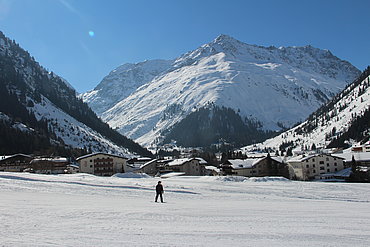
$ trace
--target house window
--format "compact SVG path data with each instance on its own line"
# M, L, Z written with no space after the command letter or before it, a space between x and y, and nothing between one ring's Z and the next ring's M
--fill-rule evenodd
M313 173L316 173L316 170L314 168Z
M329 161L329 158L327 156L326 161Z
M319 164L324 164L324 161L320 161Z
M306 165L306 168L309 168L309 165Z
M330 166L328 162L327 165L328 168Z
M338 171L337 167L336 169L335 167L335 171Z
M94 166L90 165L90 169L91 168Z
M315 164L313 164L314 169L315 168Z
M327 169L327 172L330 172L330 169Z
M325 170L325 168L324 167L320 167L320 170Z
M337 163L335 161L334 166L337 166Z
M313 163L315 160L313 157L312 159Z

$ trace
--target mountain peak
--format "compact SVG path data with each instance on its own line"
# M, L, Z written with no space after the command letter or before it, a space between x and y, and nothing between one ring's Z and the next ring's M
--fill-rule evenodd
M224 34L221 34L212 42L217 43L232 42L241 42L232 37L228 35Z

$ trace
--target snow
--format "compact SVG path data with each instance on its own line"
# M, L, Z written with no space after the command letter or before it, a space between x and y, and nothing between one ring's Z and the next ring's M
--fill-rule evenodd
M99 116L111 126L132 139L147 147L154 146L160 141L163 133L196 109L213 103L219 106L229 107L239 112L242 117L246 117L260 121L265 129L279 130L278 122L288 128L302 120L324 103L325 99L317 98L317 91L322 92L328 99L359 75L359 71L350 64L335 57L329 52L308 46L302 47L290 47L278 49L273 47L264 47L245 44L226 35L221 35L213 41L185 54L174 60L169 61L161 60L146 61L135 65L129 64L123 65L113 71L92 91L85 94L83 98ZM169 116L164 114L177 105L177 111Z
M123 178L150 178L150 176L144 173L138 173L128 172L126 173L119 173L112 176L112 177Z
M56 175L42 175L22 173L10 173L2 172L0 176L0 191L1 195L0 214L1 226L0 237L2 246L279 246L370 246L370 210L370 188L368 184L328 183L281 181L267 178L224 180L231 177L174 177L162 180L165 189L164 198L166 203L154 203L155 188L158 178L139 178L97 177L86 174Z
M49 119L49 126L57 136L63 140L65 144L75 148L84 148L90 147L91 151L95 152L99 152L103 151L108 153L112 153L127 156L134 156L125 148L120 147L100 134L84 124L78 121L74 118L67 114L63 111L55 106L52 102L46 98L42 96L42 103L35 103L33 107L28 108L30 111L34 112L35 116L38 120L43 119Z
M293 142L295 143L296 150L302 150L302 147L310 147L314 144L318 147L325 147L331 142L326 137L331 135L334 128L336 130L336 134L343 133L350 127L353 120L356 116L362 116L366 110L370 108L370 87L367 87L365 91L359 96L360 89L363 88L366 82L370 81L370 76L368 76L356 87L346 95L340 98L340 99L328 113L317 117L319 123L317 128L313 129L311 133L306 133L298 134L296 130L301 128L310 121L307 120L299 125L275 137L258 144L247 146L241 149L244 152L259 149L270 148L274 150L278 150L280 145L284 143ZM329 116L334 115L329 121L325 120L325 115Z
M260 162L260 161L264 159L265 158L249 158L247 159L239 159L229 160L233 169L250 168L251 168L256 164Z

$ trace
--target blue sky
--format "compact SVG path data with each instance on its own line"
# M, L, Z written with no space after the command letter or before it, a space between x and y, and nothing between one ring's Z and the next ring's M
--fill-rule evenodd
M370 51L370 1L366 0L306 0L162 0L14 0L0 0L0 29L4 34L18 43L32 55L43 66L68 80L80 93L94 88L104 76L120 64L136 62L152 59L172 59L213 40L220 34L227 34L246 43L267 46L303 46L309 44L318 48L327 49L340 58L349 61L362 71L369 65Z

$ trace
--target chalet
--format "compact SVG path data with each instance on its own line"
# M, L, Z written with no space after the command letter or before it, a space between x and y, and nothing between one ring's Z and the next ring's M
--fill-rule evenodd
M29 168L30 162L33 158L31 156L23 154L13 154L15 155L1 156L0 157L0 171L11 172L21 172L28 168Z
M79 166L75 164L71 164L67 165L66 173L70 174L74 174L79 172Z
M151 160L140 166L140 169L137 171L139 172L147 174L151 176L155 176L158 172L159 171L158 164L158 159L153 159L155 160Z
M30 163L30 171L41 174L61 174L66 173L67 169L67 165L71 164L70 163L68 159L63 157L60 157L56 158L37 158L33 159Z
M199 158L185 158L181 159L176 159L169 162L165 164L165 170L173 172L181 172L185 174L183 175L194 176L200 176L205 175L205 167L206 163L203 159Z
M308 156L303 155L291 158L287 162L292 171L292 177L301 180L308 180L317 179L323 174L330 173L334 173L340 171L344 169L344 159L339 157L328 154L313 154Z
M125 168L127 165L127 158L122 156L104 153L95 153L82 156L76 159L80 166L80 172L92 174L100 176L111 176L116 173L121 173L125 172Z
M242 159L227 160L221 167L225 175L233 175L249 177L256 176L258 177L263 176L288 176L286 165L281 161L283 160L268 155L266 156L252 158Z
M221 170L218 168L214 166L205 166L205 175L208 176L217 176L221 175Z
M125 172L141 172L141 167L145 165L147 163L153 160L151 159L153 158L143 157L137 157L127 160L125 168Z

